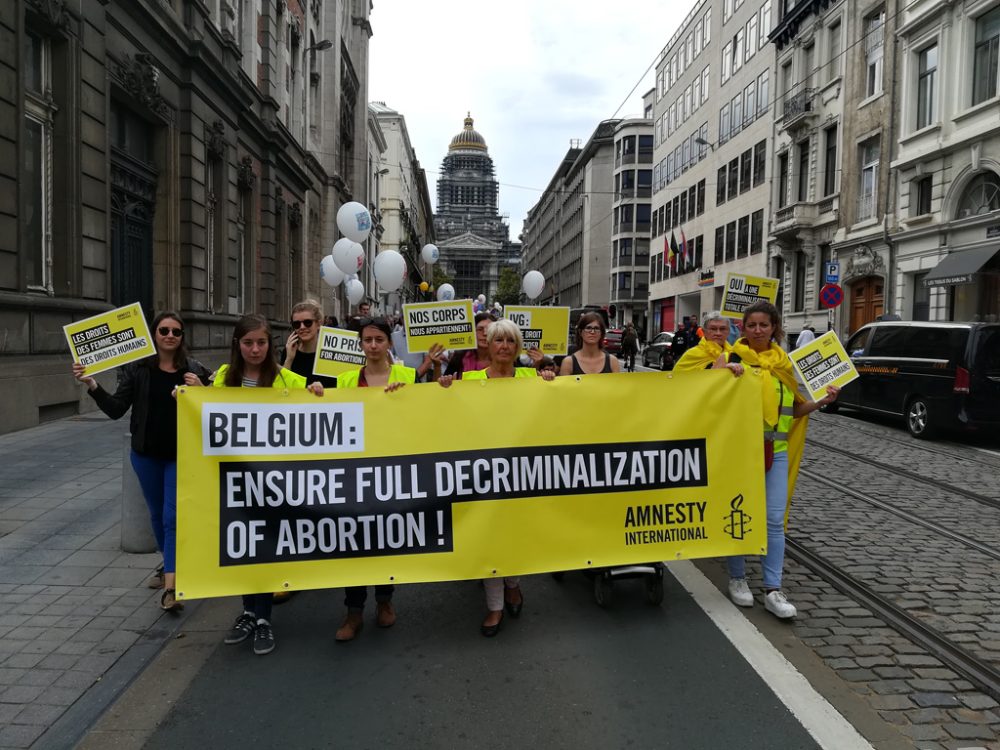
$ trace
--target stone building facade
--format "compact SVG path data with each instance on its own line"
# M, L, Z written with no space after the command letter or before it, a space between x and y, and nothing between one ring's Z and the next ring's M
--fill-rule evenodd
M6 408L0 431L16 429L91 407L71 377L62 325L124 303L140 301L148 316L161 309L177 309L186 318L188 343L198 357L214 367L226 357L233 323L242 312L257 311L284 323L291 303L307 295L320 296L319 260L336 238L335 211L347 199L368 203L366 78L370 6L368 0L162 0L153 3L118 0L14 0L0 4L0 301L0 396Z

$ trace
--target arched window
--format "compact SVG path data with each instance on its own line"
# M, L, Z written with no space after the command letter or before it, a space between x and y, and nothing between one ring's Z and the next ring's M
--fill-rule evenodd
M992 172L985 172L974 177L966 187L959 202L956 218L962 218L985 214L993 211L1000 210L1000 176Z

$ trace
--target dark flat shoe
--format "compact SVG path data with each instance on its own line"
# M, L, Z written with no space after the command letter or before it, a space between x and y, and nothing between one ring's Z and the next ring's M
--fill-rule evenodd
M524 601L523 594L519 587L515 589L511 589L511 591L517 590L520 593L521 601L514 603L506 600L506 595L505 598L505 607L508 614L515 618L520 616L523 606Z
M498 633L503 622L503 614L501 611L501 616L497 623L493 625L481 625L481 634L485 637L495 637Z

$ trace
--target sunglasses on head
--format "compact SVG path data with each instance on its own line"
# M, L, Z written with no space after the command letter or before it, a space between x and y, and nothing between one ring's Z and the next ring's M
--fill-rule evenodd
M182 337L184 332L183 329L170 327L166 326L160 326L157 330L160 335L165 337L169 335L173 335L175 337Z
M311 328L315 321L312 319L308 319L306 320L295 320L291 321L291 325L295 330L302 326L306 328Z

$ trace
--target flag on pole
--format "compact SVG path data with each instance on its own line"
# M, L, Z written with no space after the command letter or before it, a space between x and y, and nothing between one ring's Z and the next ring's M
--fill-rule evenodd
M670 238L670 245L669 262L672 272L676 273L677 265L678 246L674 232L672 230Z

